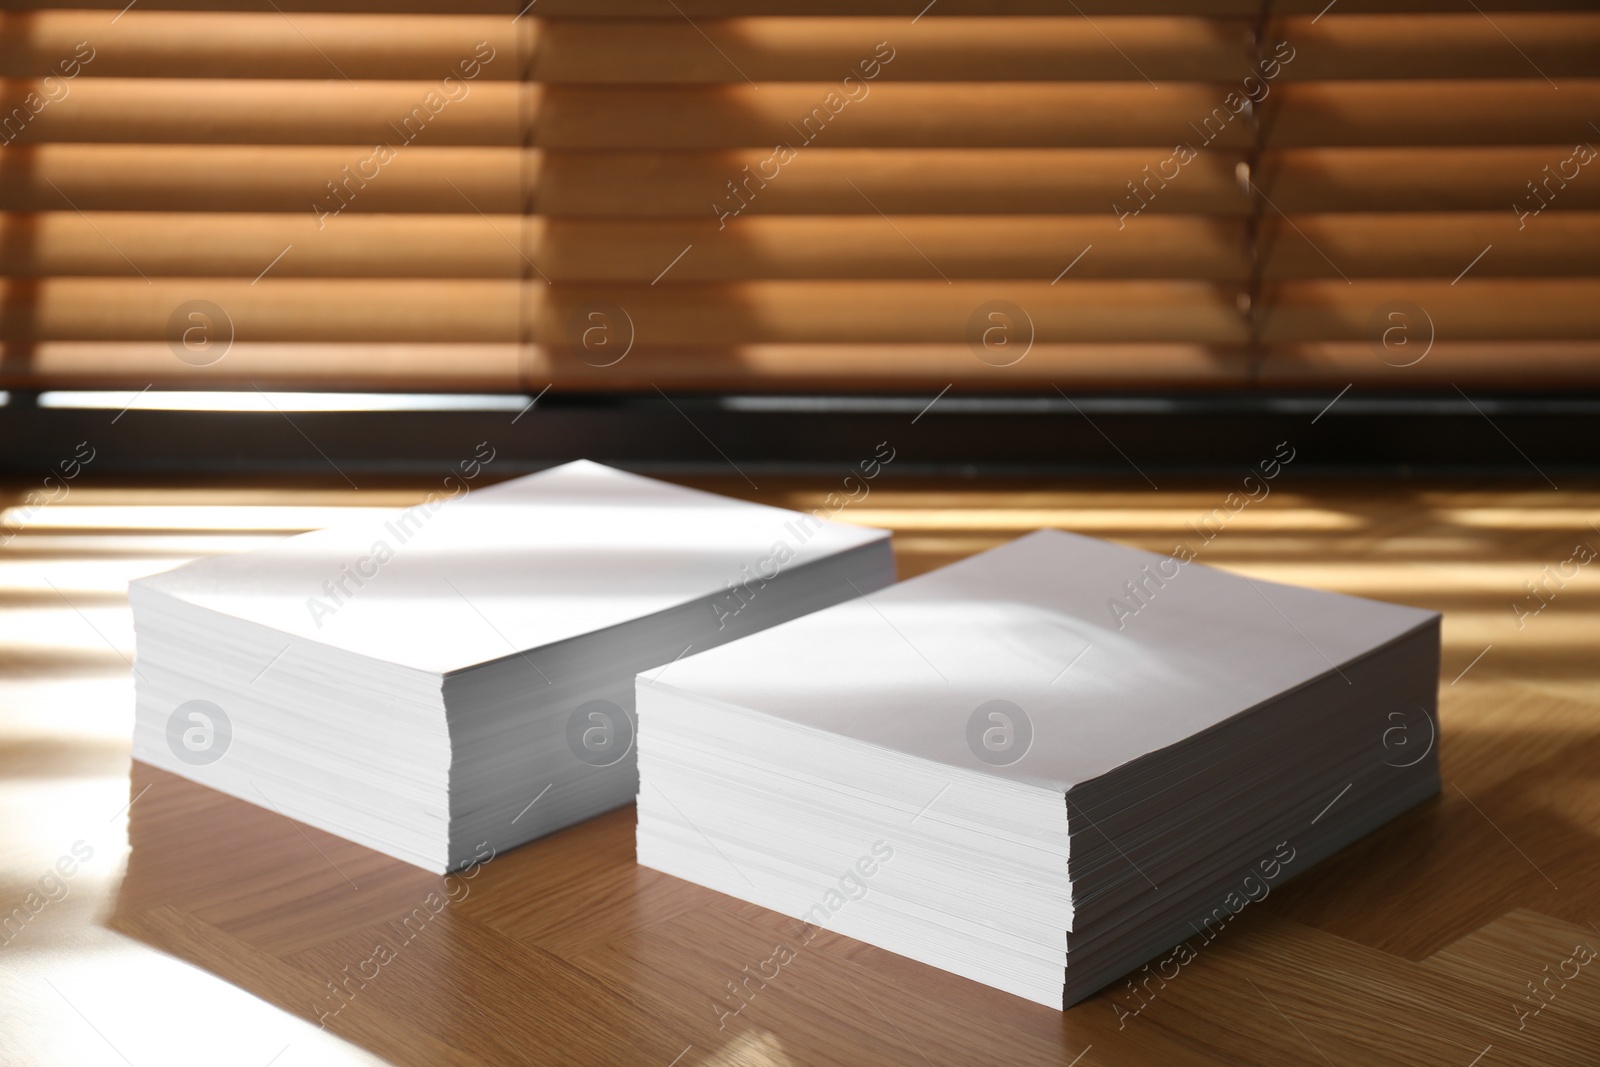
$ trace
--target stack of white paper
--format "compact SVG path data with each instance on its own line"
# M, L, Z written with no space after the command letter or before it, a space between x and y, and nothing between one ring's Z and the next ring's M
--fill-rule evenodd
M671 667L675 659L893 582L888 534L658 482L579 461L462 496L292 538L258 552L204 559L131 584L137 651L134 757L438 872L517 844L630 801L637 787L632 694L637 671Z
M1439 789L1433 731L1439 640L1437 613L1244 578L1058 531L1042 531L968 560L684 660L663 680L638 680L640 775L638 854L640 863L1051 1006L1071 1004L1185 938L1202 944L1251 901Z

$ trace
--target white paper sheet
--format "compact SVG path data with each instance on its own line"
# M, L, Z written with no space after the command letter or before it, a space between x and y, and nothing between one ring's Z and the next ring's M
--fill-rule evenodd
M416 508L302 535L254 552L203 559L135 583L135 594L144 589L332 647L415 669L445 673L600 630L721 592L781 565L784 571L889 537L886 531L851 526L642 478L584 460L460 496L432 510Z
M1245 578L1193 563L1180 566L1161 556L1055 530L1045 530L931 573L682 660L658 685L935 761L1063 791L1153 751L1167 747L1354 660L1434 620L1434 612ZM981 704L1009 700L1025 712L1034 734L1026 754L1010 765L994 766L976 757L968 741L969 721ZM1144 604L1132 618L1112 611L1112 597L1131 607L1123 582L1146 580ZM1146 579L1145 565L1176 575L1157 584Z

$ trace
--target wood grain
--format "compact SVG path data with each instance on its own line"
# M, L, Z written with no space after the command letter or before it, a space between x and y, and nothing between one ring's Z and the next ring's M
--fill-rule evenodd
M1511 605L1581 542L1600 546L1600 485L1563 483L1559 493L1509 485L1294 482L1291 466L1270 496L1242 512L1202 551L1202 561L1249 574L1434 608L1445 612L1440 745L1445 793L1270 893L1165 981L1142 970L1062 1014L825 931L745 1002L726 987L791 935L792 920L634 865L631 807L494 858L470 878L443 879L128 759L131 636L123 583L189 556L251 547L280 532L327 521L330 508L409 504L429 486L329 490L312 486L74 488L64 502L5 516L19 532L0 551L0 815L10 829L0 850L0 920L80 841L92 850L52 901L3 932L0 992L11 1006L0 1044L4 1063L591 1064L1216 1065L1591 1065L1600 1046L1600 963L1573 964L1575 947L1600 948L1600 698L1592 649L1600 635L1600 575L1583 569L1520 626ZM1047 524L1161 551L1236 485L1164 482L1159 493L1094 482L882 482L840 518L893 526L902 576L923 572ZM757 494L736 476L691 484L790 507L817 507L833 481L761 478ZM32 486L13 484L0 497L13 510ZM394 958L367 964L381 944Z

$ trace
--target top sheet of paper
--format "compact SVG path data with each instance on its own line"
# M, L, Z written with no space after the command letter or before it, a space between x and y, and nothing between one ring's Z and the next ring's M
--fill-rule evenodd
M431 509L421 505L294 537L255 552L201 559L134 584L178 599L326 645L426 671L448 672L597 631L719 593L764 569L769 578L777 565L786 570L889 537L887 531L818 520L810 515L718 496L579 461L465 494Z
M1063 790L1184 739L1395 640L1438 617L1434 612L1245 578L1205 566L1048 529L922 576L680 660L658 685L945 763ZM969 742L969 724L981 704L1008 700L1025 712L1034 735L1025 755L1005 767L977 758ZM1144 603L1133 616L1112 610L1113 599L1132 609L1125 582L1145 583ZM1006 725L980 714L983 727Z

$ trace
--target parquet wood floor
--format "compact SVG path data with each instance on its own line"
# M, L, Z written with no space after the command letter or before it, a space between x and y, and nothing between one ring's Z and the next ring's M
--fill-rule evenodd
M1434 608L1445 612L1440 724L1444 793L1354 846L1274 889L1165 984L1117 985L1061 1014L839 936L822 934L735 1016L725 984L768 955L789 920L634 865L631 807L498 857L427 923L401 926L443 879L129 760L132 636L124 583L197 554L236 550L328 521L343 508L411 503L427 489L83 489L35 514L0 553L0 930L0 1060L7 1064L601 1064L655 1067L746 1064L1063 1065L1579 1065L1600 1063L1600 961L1600 831L1600 560L1546 590L1542 610L1524 586L1600 540L1600 487L1290 481L1234 517L1199 558L1242 573ZM884 482L839 517L895 528L901 575L907 577L1047 524L1164 551L1233 487L1223 483L1133 489L1067 482ZM760 492L736 478L692 481L721 492L809 509L834 487L828 479L763 479ZM368 964L381 943L393 959Z

